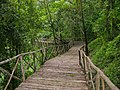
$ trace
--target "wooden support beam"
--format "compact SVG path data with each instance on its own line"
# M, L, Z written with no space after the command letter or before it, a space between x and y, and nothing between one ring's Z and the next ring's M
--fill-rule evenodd
M21 64L22 76L22 80L25 81L25 73L24 68L24 64L22 56L19 57Z
M15 71L19 61L19 57L12 71L12 73L4 89L5 90L7 89L8 85L9 85L14 73L14 71Z
M93 80L92 70L90 64L89 65L90 77L91 82L92 86L92 90L95 90L95 88Z
M34 64L33 63L34 67L34 73L36 70L36 64L35 53L31 54L33 55L33 62Z
M81 67L81 55L80 50L78 51L79 55L79 64Z
M105 83L103 79L101 77L102 85L102 90L105 90Z
M95 80L96 86L96 90L100 90L100 77L98 72L96 76L96 82Z
M11 76L10 72L6 70L1 67L0 66L0 71L2 71L2 72L7 74L7 75ZM13 78L17 80L22 81L21 79L16 76L13 75Z
M85 55L85 52L81 48L83 48L81 47L80 50L82 54L81 54L82 56L80 57L85 58L86 57L87 58L88 62L92 68L97 72L97 78L96 78L96 90L100 90L100 77L104 80L105 83L107 84L111 90L120 90L110 80L99 68L94 65L88 56ZM85 62L83 58L83 62ZM83 68L86 66L83 66ZM85 65L85 64L82 64ZM104 86L103 86L104 87ZM104 88L103 89L104 89Z

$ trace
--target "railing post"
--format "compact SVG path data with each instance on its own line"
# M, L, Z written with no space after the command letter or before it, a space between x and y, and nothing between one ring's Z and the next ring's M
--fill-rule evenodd
M58 47L60 46L56 46L56 57L58 54Z
M89 63L88 69L89 67L90 74L90 78L92 86L92 89L95 90L94 81L93 83L93 79L92 76L93 78L91 67Z
M57 46L54 47L55 52L55 56L57 56Z
M105 83L103 79L104 78L101 78L102 86L102 90L105 90Z
M84 59L85 63L85 71L87 83L89 83L88 80L89 82L88 70L88 66L87 57L85 55L85 61Z
M68 42L68 51L70 48L70 44Z
M44 62L44 54L42 49L41 51L42 57L41 58L42 62L41 63L43 66Z
M63 51L63 47L61 46L60 46L61 50L60 49L60 53L61 55Z
M65 49L65 53L67 50L67 44L64 45Z
M12 73L4 89L5 90L7 89L8 85L9 85L14 73L19 62L19 57L12 71Z
M22 76L22 80L25 81L25 76L24 65L22 56L19 57L21 64Z
M84 61L83 54L84 53L80 52L81 56L81 63L83 70L84 68Z
M65 53L67 50L67 43L65 46Z
M79 49L78 53L79 51L79 65L82 66L81 63L81 53Z
M63 50L64 48L63 52L65 52L65 45L63 45Z
M67 44L67 52L69 49L69 44Z
M64 48L62 44L61 47L61 55L64 51Z
M60 54L60 46L58 46L58 54Z
M83 66L84 72L85 70L85 54L83 52L82 56L83 60ZM85 73L86 73L87 72L85 72Z
M84 55L84 63L85 67L84 65L85 69L85 73L87 73L88 70L87 65L87 60L85 59L87 59Z
M35 53L33 53L33 57L34 69L34 73L36 70L36 62L35 57Z
M98 72L97 71L96 79L95 84L96 82L96 90L100 90L100 76Z
M72 46L76 44L75 43L74 40Z
M51 46L53 47L53 56L55 56L55 46Z
M47 59L47 48L44 48L44 63Z

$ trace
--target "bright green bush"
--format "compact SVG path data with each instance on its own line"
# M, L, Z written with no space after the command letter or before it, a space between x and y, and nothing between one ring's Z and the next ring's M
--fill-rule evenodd
M112 81L112 82L118 86L119 88L120 86L120 35L119 35L111 41L107 42L109 43L102 44L102 41L101 43L100 38L98 38L93 41L89 44L90 52L91 50L91 55L93 62L94 64L95 62L95 65L102 69L105 73Z

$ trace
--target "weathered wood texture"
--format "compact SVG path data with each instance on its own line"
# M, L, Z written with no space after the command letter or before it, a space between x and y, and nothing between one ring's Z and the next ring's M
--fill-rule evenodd
M26 81L24 80L28 77L24 77L27 75L24 75L28 72L26 71L30 69L34 70L30 72L33 73L37 71L35 70L39 70L39 69L44 62L45 62L51 58L56 57L54 56L60 55L64 53L70 49L73 45L73 42L72 41L67 44L59 45L54 45L46 47L43 48L32 52L23 53L16 56L12 58L0 62L0 71L3 71L0 73L4 74L8 74L6 75L10 76L6 85L4 88L4 90L8 90L7 89L11 82L12 78L13 78L20 81ZM2 65L4 65L9 62L10 63L11 63L15 62L16 60L16 62L14 66L15 67L10 69L12 69L12 74L7 70L3 68L2 69ZM18 76L21 78L18 78L18 77L14 75L14 72L19 68L21 68L21 75L23 76Z
M110 80L101 70L92 63L91 59L87 56L86 55L84 51L84 46L82 46L79 51L79 59L80 61L79 62L82 67L83 68L86 75L85 75L88 82L88 83L90 90L119 90Z
M87 57L84 51L84 46L81 42L81 44L78 42L74 42L75 47L74 45L73 47L73 42L70 42L70 43L62 45L57 45L46 47L36 51L24 53L18 55L14 57L1 62L0 63L0 71L3 71L0 73L6 74L9 76L10 76L8 81L4 89L4 90L8 90L7 89L12 79L13 78L20 81L23 81L16 90L29 90L27 89L34 90L89 90L119 90L99 68L94 65L88 56ZM2 65L12 61L16 62L11 73L3 68L2 69ZM34 74L28 78L26 77L25 76L27 69L31 69L30 68L32 69ZM17 68L21 68L21 78L18 78L18 77L14 75L14 73ZM28 60L25 59L27 56ZM68 49L71 48L70 50ZM49 59L52 58L54 59ZM43 65L42 67L40 66ZM79 54L78 52L79 50ZM45 61L45 65L44 63Z
M18 88L15 89L18 90L88 90L88 88L84 73L79 65L79 63L78 48L81 46L79 45L75 45L77 46L73 46L69 51L62 55L56 57L45 62L45 64L40 68L42 69L38 70L31 76L22 83L20 84Z

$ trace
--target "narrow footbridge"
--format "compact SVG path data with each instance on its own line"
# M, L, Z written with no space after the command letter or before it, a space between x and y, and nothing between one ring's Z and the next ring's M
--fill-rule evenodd
M0 69L1 71L9 76L9 79L4 88L4 90L7 90L13 78L14 79L15 79L21 82L23 82L14 90L119 90L109 79L102 71L93 64L88 56L87 57L84 51L84 47L83 43L73 42L75 43L71 42L69 44L61 45L57 45L51 46L35 51L21 54L14 57L1 62L0 63ZM15 64L13 68L11 73L4 69L2 65L3 65L9 62L13 62L13 60ZM19 68L21 71L21 76L15 76L17 75L15 71ZM28 71L34 72L28 77L27 76Z

